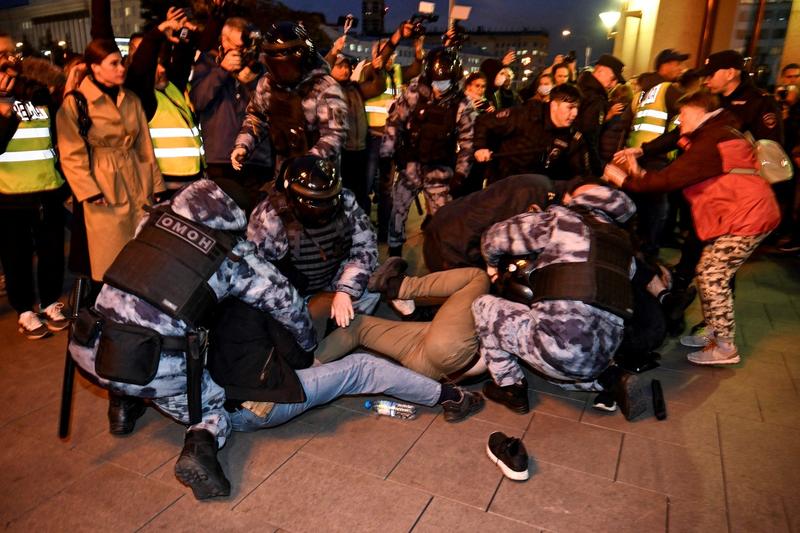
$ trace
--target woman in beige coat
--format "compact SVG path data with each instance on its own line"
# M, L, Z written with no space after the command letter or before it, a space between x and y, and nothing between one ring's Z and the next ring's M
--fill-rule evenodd
M58 147L62 169L77 201L83 206L92 279L100 281L120 250L133 236L144 207L153 203L154 194L166 190L156 161L146 119L139 100L132 92L122 88L125 72L121 55L113 40L95 39L86 47L85 58L90 73L81 83L78 90L86 97L89 117L92 123L87 135L89 148L79 130L76 98L67 97L57 115Z

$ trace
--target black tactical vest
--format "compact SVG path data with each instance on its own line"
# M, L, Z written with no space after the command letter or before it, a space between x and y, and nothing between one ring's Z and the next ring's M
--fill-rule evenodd
M532 272L530 284L533 290L533 302L548 300L578 300L626 319L631 318L633 311L633 293L629 275L633 251L628 233L614 223L604 223L597 220L588 209L581 207L570 207L589 228L591 241L588 262L552 264Z
M105 274L103 282L141 298L171 317L182 320L192 327L200 325L208 312L217 302L216 296L207 281L217 270L238 241L233 232L212 229L178 215L166 207L152 208L149 218L137 236L126 244Z
M417 161L423 164L454 167L456 160L457 136L457 116L460 98L452 97L438 103L432 99L423 102L421 98L408 120L405 134L407 139L404 144L407 149L405 159L409 161Z
M284 194L276 191L274 187L269 192L270 203L278 213L286 229L289 246L290 265L283 261L277 265L290 280L301 295L306 296L317 292L330 284L344 261L349 257L352 244L353 229L343 210L331 223L320 228L306 228L295 218L287 204Z
M290 91L273 86L270 94L269 107L267 114L270 127L270 137L276 154L286 158L291 158L306 155L309 149L315 145L319 138L319 132L310 130L303 111L302 101L313 86L316 76Z

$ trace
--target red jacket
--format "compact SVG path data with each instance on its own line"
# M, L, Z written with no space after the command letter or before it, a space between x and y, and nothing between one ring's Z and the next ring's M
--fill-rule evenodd
M728 171L735 168L756 169L756 161L753 147L732 125L735 117L728 111L722 111L687 136L682 137L683 154L663 170L648 173L641 179L626 180L623 189L636 192L663 192L683 189L684 195L690 203L695 226L699 239L706 241L726 234L745 236L756 235L773 231L780 221L780 210L770 185L758 175L732 174Z

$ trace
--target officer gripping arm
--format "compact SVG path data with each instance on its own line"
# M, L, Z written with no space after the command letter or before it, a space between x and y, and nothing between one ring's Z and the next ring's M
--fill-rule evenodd
M486 162L490 160L492 155L488 142L489 138L501 140L506 138L515 134L516 130L516 125L514 109L507 109L496 113L485 113L476 119L474 137L475 159L479 162Z

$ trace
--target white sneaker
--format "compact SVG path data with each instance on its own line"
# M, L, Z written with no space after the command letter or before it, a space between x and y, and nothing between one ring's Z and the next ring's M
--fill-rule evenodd
M56 302L51 304L44 309L41 314L45 321L47 328L51 331L60 331L68 327L70 322L63 314L62 310L64 306L62 302Z
M695 335L683 336L680 340L680 344L687 347L702 348L708 344L714 342L715 336L712 329L706 327L698 330Z
M37 314L31 311L27 311L20 314L18 321L19 327L19 332L31 340L40 339L51 334L48 329L40 319Z
M389 301L389 304L395 311L402 316L409 316L414 313L415 309L415 304L414 300L404 300L397 299Z
M731 343L723 343L711 342L702 349L702 350L688 354L687 359L692 363L699 365L725 365L736 364L740 362L740 357L737 349L735 345Z

